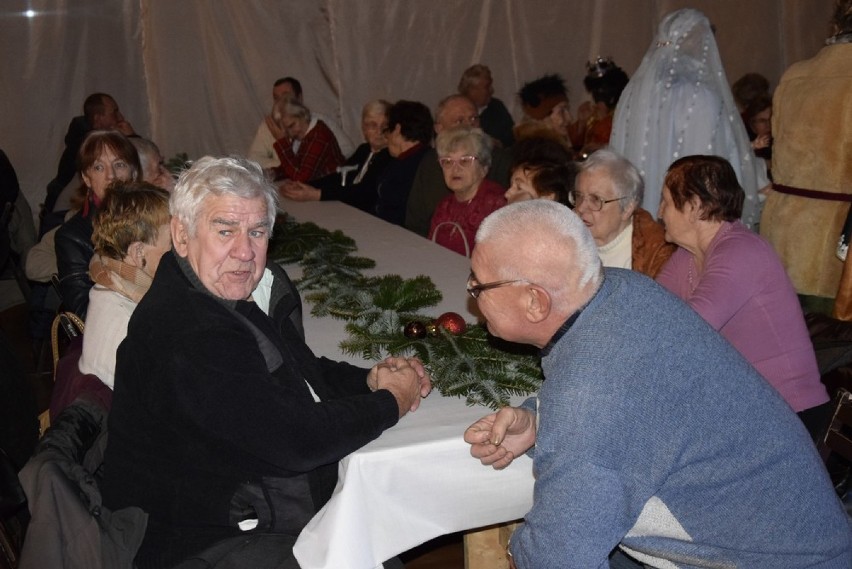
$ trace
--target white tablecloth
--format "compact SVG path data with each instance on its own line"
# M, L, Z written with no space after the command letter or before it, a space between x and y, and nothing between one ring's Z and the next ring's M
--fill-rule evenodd
M371 569L387 559L437 536L523 517L532 504L531 460L523 456L502 472L483 466L469 455L469 447L462 439L463 429L490 411L485 407L467 407L462 399L441 397L436 391L421 404L419 411L407 415L376 440L341 461L338 485L331 499L300 534L294 550L303 569ZM356 241L359 255L374 259L378 265L369 274L398 274L407 278L423 274L430 276L445 297L433 314L454 310L470 321L476 320L475 305L464 291L470 264L467 259L406 230L386 223L339 202L285 202L282 208L299 221L312 221L327 229L339 229ZM309 317L310 305L305 305L305 326L308 345L318 354L366 366L370 363L341 353L337 345L345 336L342 321Z

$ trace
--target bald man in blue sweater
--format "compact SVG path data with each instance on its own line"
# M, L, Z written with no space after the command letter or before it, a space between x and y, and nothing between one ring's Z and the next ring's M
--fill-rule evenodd
M488 217L480 227L471 260L472 276L468 288L496 336L541 347L545 381L538 398L485 417L465 431L473 456L498 469L506 467L519 454L531 451L536 480L533 507L509 543L513 562L518 569L610 567L610 554L628 555L629 561L653 567L852 568L852 531L811 439L795 414L771 386L720 336L690 308L645 277L631 271L601 268L593 239L578 217L564 206L544 199L506 206Z

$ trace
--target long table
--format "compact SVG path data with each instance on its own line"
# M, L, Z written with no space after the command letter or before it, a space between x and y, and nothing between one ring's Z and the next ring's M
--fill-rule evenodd
M461 439L465 428L490 410L481 406L468 407L462 399L444 397L434 391L415 413L408 414L376 440L340 461L338 484L330 501L309 523L299 537L293 551L303 569L371 569L394 556L438 536L522 518L532 504L533 482L530 459L522 456L506 469L499 472L481 465L469 455L469 446ZM301 222L311 221L328 230L339 229L356 241L359 255L375 259L376 267L367 274L396 274L409 278L422 274L430 276L444 297L440 305L434 308L434 315L453 310L472 322L478 318L476 307L464 290L470 261L417 235L338 202L285 202L281 208ZM337 345L345 336L343 321L311 317L306 303L305 327L307 342L316 354L367 366L373 363L342 353ZM299 277L297 268L287 267L292 277Z

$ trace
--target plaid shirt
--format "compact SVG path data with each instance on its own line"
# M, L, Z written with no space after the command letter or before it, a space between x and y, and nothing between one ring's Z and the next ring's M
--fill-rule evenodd
M326 175L335 172L337 167L344 163L345 159L331 130L321 121L317 121L314 127L310 129L301 142L297 154L292 151L292 141L287 138L278 139L274 144L274 148L279 158L281 164L276 169L277 177L306 182Z

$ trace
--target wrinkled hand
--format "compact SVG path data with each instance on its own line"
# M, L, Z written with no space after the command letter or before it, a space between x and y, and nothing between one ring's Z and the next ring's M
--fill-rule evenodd
M123 120L115 124L115 129L121 133L126 136L130 136L136 134L131 124L127 120Z
M151 180L151 184L164 189L169 192L173 191L176 182L174 177L165 166L161 165L158 168L157 174L155 178Z
M279 186L279 192L284 197L296 201L319 201L321 198L321 191L318 189L304 183L291 180L284 180Z
M585 125L595 112L595 107L593 103L589 101L585 101L580 104L577 110L576 116L577 122Z
M419 406L421 397L426 397L431 390L431 379L421 363L417 358L391 357L373 367L368 374L367 383L370 390L386 389L392 393L396 399L399 407L399 417L404 416L407 412L416 410Z
M420 359L416 357L403 358L391 357L385 358L385 362L392 366L398 365L394 362L397 360L402 360L414 369L420 382L420 394L421 398L427 397L430 393L432 389L432 382L431 378ZM410 411L415 411L420 405L419 398L411 408Z
M516 457L522 455L535 443L536 427L535 415L525 408L505 407L496 412L484 417L469 427L464 434L464 440L471 445L471 455L479 460L483 465L490 466L497 470L507 467Z
M266 115L265 120L266 124L270 132L275 140L279 140L285 137L284 131L272 117L271 115Z
M757 150L769 147L772 139L771 135L765 134L756 137L754 141L752 141L752 146L754 150Z

